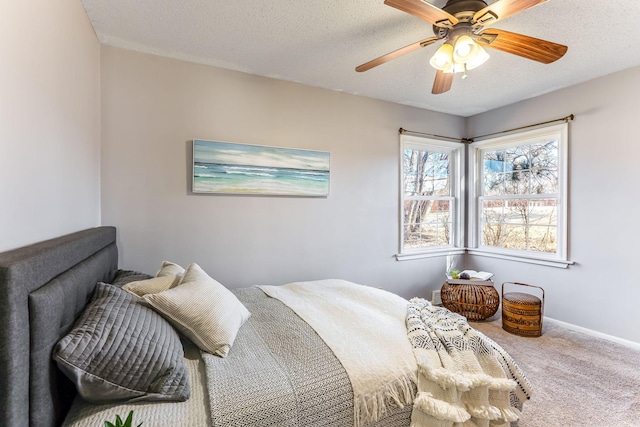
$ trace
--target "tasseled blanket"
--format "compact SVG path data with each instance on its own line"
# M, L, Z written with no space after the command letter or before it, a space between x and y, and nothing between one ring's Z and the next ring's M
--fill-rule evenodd
M407 330L419 368L418 373L418 394L414 400L411 427L468 427L509 426L510 422L518 420L520 413L510 402L510 392L514 390L517 384L506 376L493 342L477 331L470 327L465 318L444 308L433 306L425 299L415 298L410 301L407 314Z

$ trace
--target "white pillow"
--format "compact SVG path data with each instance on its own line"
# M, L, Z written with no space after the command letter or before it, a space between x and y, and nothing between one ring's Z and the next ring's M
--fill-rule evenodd
M180 278L174 275L165 275L145 280L130 282L121 287L122 289L139 297L141 297L147 294L159 293L172 288L179 282Z
M121 288L128 292L140 297L149 294L158 293L172 288L177 286L185 270L180 265L167 261L163 261L160 270L156 273L156 277L149 279L127 283Z
M178 330L190 339L202 350L223 357L227 356L240 328L249 317L250 313L234 294L218 282L210 277L197 264L192 263L187 268L178 285L171 289L159 293L146 295L142 298L156 310L170 321Z
M156 277L171 275L176 276L179 278L185 273L185 269L179 265L175 263L167 261L163 261L160 270L156 273Z

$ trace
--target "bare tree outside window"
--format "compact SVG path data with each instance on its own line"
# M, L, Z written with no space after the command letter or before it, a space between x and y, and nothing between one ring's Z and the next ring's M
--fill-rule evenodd
M404 249L426 248L451 245L452 214L453 204L451 188L450 153L433 150L423 150L408 148L403 151L404 203Z
M481 215L482 245L502 248L549 253L555 253L557 249L559 186L558 171L559 144L557 138L541 142L527 143L507 148L481 150L482 160L482 191L480 199Z

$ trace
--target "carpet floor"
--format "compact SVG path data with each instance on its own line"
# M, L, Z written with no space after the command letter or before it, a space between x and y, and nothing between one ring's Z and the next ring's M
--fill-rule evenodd
M555 322L544 322L543 335L537 338L525 338L505 332L502 328L500 317L495 317L483 322L470 322L471 326L481 331L504 347L524 371L533 386L532 398L525 405L519 427L640 427L640 352L625 346L568 329Z

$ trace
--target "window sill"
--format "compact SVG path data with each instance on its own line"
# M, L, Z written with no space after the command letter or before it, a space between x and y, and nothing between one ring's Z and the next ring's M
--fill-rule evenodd
M447 248L435 250L422 252L410 252L406 253L396 254L395 257L397 261L405 261L419 259L437 257L445 256L450 255L455 255L464 254L466 250L463 248Z
M568 268L568 266L576 263L574 261L557 259L550 259L536 258L528 256L522 256L510 254L497 253L495 252L472 248L468 248L467 253L471 255L475 255L520 262L553 267L560 268Z

